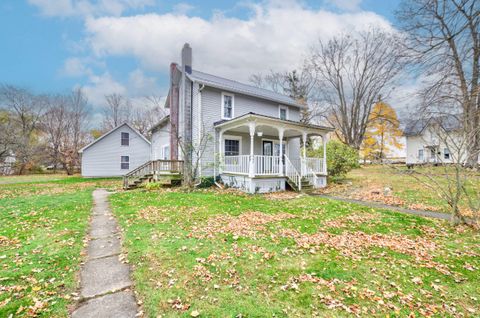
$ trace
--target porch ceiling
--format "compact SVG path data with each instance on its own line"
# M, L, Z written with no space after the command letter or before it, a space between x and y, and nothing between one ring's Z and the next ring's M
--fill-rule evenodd
M278 128L284 128L284 137L288 138L301 137L304 132L310 135L316 135L323 136L329 132L333 131L334 129L330 127L313 125L306 125L301 123L288 120L283 120L273 117L251 113L246 114L227 121L223 121L215 123L215 127L223 131L242 133L249 133L249 126L250 122L255 122L255 134L262 132L264 136L278 136Z

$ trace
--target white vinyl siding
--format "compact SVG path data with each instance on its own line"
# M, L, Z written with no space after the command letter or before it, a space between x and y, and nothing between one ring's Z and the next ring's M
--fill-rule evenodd
M82 176L87 177L103 177L122 176L141 165L150 160L150 144L133 130L126 125L124 125L119 128L84 150L81 156ZM121 146L121 138L122 132L129 134L129 147ZM128 169L121 169L122 165L122 156L128 156Z

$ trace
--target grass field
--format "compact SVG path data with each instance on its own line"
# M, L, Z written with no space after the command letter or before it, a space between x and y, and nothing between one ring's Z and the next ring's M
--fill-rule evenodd
M147 317L345 317L349 316L376 317L457 317L480 316L480 234L466 227L453 228L444 222L379 210L313 197L290 194L255 196L209 190L184 193L180 191L164 190L147 192L135 190L117 193L109 198L123 228L128 259L134 270L135 287Z
M121 183L116 179L86 179L57 175L39 176L25 177L0 177L0 317L67 317L69 307L74 301L77 284L76 277L82 257L81 253L92 205L91 191L97 187L117 188Z
M358 199L365 201L377 201L389 204L401 206L409 208L429 210L443 212L449 212L449 208L445 201L440 199L435 191L429 188L411 176L405 166L398 166L394 168L384 165L365 165L348 173L345 179L336 184L330 183L328 187L321 192L336 196ZM445 171L443 167L431 167L429 171L434 173L432 175L440 182L446 183L443 174ZM480 175L473 178L472 183L478 193L480 190ZM415 169L423 173L426 168L418 168ZM391 189L391 193L385 194L385 188ZM466 208L466 203L463 202L461 207Z

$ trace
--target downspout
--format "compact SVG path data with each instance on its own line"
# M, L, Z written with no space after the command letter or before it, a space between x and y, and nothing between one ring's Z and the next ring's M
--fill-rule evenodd
M202 130L203 126L202 125L203 121L202 104L202 91L206 85L202 84L199 87L198 92L197 103L198 101L199 123L198 121L199 129L198 127L199 134L198 138L200 143L202 136ZM200 185L201 183L202 171L201 166L202 168L202 158L199 158L199 162L200 170L199 172L200 176L200 180L197 184L193 185L196 187ZM193 133L193 128L192 130L192 135ZM192 104L193 106L193 101ZM215 175L215 170L214 173Z

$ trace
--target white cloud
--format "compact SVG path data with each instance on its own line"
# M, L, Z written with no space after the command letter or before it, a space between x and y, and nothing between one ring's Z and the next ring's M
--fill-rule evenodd
M77 77L85 75L92 75L92 70L85 64L87 64L85 60L81 58L76 57L72 57L65 60L61 73L66 76L73 77Z
M155 4L155 0L100 0L96 1L90 0L28 0L29 3L39 8L42 14L48 16L58 16L62 17L77 16L98 16L107 15L120 16L125 11L131 9L140 9Z
M252 15L246 20L216 14L210 19L173 14L147 14L128 17L114 17L90 18L86 20L86 29L89 35L87 41L97 57L120 56L131 56L137 58L145 69L167 72L170 62L179 60L179 53L183 43L189 42L193 49L194 59L193 64L194 68L244 81L253 73L264 72L271 69L278 70L294 69L301 62L310 48L320 39L326 39L339 32L364 29L373 25L391 30L391 24L384 18L372 12L336 13L323 10L310 10L294 2L276 2L260 5L251 5Z
M105 105L105 96L111 94L115 93L127 96L128 92L127 88L122 84L114 79L107 71L101 75L93 75L89 77L88 84L83 86L84 91L88 98L90 103L95 106Z
M145 96L156 93L157 95L159 94L157 86L156 78L154 77L146 76L142 70L137 69L129 74L129 94L132 96Z
M354 11L359 9L360 7L360 5L363 0L327 0L326 2L342 10L350 11Z
M186 15L186 14L194 9L194 6L187 3L179 3L173 6L173 12L180 15Z

